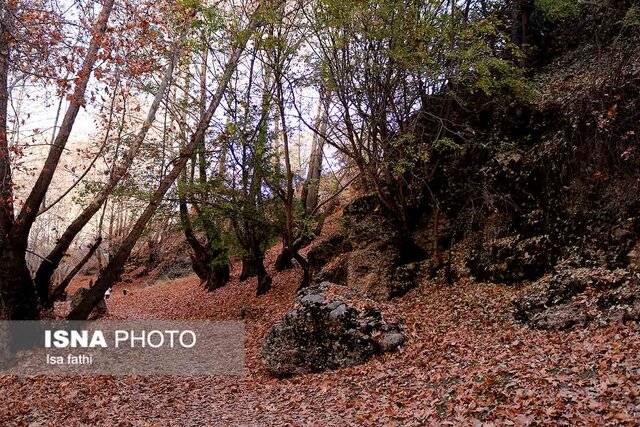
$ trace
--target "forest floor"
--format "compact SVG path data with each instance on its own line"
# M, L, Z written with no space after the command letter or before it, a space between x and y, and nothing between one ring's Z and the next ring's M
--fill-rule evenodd
M110 318L206 319L221 320L240 319L244 312L247 334L245 375L238 377L50 377L0 377L0 426L55 426L96 425L115 426L235 426L416 425L636 425L640 419L640 329L637 324L613 324L567 332L549 332L527 329L513 320L510 300L526 289L463 281L451 287L428 282L393 303L393 311L403 319L410 341L397 353L384 355L358 367L285 379L274 379L265 372L259 359L261 341L268 329L290 309L300 278L299 269L274 274L274 287L265 297L255 298L255 279L240 284L236 265L231 283L215 292L205 293L194 276L150 285L126 285L129 291L125 296L118 284L109 302ZM271 250L267 262L271 266L276 252Z

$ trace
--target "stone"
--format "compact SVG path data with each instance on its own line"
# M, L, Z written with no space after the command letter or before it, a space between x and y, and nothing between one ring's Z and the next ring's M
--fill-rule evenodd
M344 216L348 239L354 249L347 255L345 284L364 293L378 301L385 301L402 296L417 286L420 264L429 254L417 244L413 236L401 233L393 214L388 213L377 195L366 195L353 201L344 208ZM345 270L335 270L337 276Z
M540 280L526 293L514 301L514 316L518 321L529 324L533 328L558 331L583 326L596 319L601 322L634 320L635 314L634 308L640 299L640 279L638 275L622 269L610 270L599 268L572 268L562 267L553 275L549 275Z
M627 253L628 269L634 272L640 272L640 244L636 244L632 250Z
M519 235L515 235L497 239L490 242L479 241L477 246L467 258L467 263L473 275L479 280L510 284L530 280L537 280L546 273L556 257L556 250L548 235L543 235L525 238Z
M309 251L307 255L307 259L311 267L316 271L323 266L330 262L334 258L344 253L352 250L351 244L347 237L341 233L335 233L326 239L315 244Z
M332 310L329 314L330 319L336 319L345 315L347 311L346 305L342 304L336 308Z
M585 326L590 319L583 307L564 304L563 305L552 307L544 311L533 316L531 320L532 326L538 329L557 331L569 329L575 326Z
M405 336L400 333L393 332L391 333L386 333L379 342L381 349L386 352L389 351L393 351L399 348L405 341Z
M332 310L333 310L339 307L340 306L345 305L340 301L333 301L327 305L327 309Z
M329 281L337 284L346 285L347 280L348 254L343 254L322 267L322 268L319 272L315 274L315 279L319 281Z
M401 327L396 323L383 318L377 302L368 298L362 293L344 286L325 283L313 285L302 290L298 293L291 311L270 329L264 340L261 356L268 371L272 374L280 377L317 372L351 366L364 363L382 352L395 350L405 339Z
M320 295L312 294L311 295L307 295L305 296L301 299L301 303L306 304L321 304L324 302L324 298Z
M84 297L90 290L87 288L82 287L73 292L71 297L70 304L71 310L77 307ZM108 310L105 299L103 298L94 309L88 318L99 318L108 314Z

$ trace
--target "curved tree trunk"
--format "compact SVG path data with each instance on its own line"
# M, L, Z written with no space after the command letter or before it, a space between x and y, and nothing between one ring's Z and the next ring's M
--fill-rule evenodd
M180 217L185 237L191 249L190 256L193 270L207 290L211 291L223 286L229 281L230 275L230 269L228 263L218 262L218 258L221 253L212 253L211 244L203 245L196 236L193 230L187 207L186 201L181 193L179 200Z
M305 288L309 286L311 282L311 269L308 261L301 255L295 250L292 255L298 263L299 263L303 270L303 277L299 286L299 290Z

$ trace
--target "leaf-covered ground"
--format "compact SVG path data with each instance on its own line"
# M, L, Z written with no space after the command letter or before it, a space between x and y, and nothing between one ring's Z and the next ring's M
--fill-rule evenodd
M155 426L376 425L636 425L640 419L640 331L637 324L614 324L570 332L546 332L527 329L512 320L510 301L519 291L503 286L463 282L451 287L426 283L393 304L393 312L403 319L411 340L398 354L388 354L359 367L289 379L270 379L259 362L260 341L270 326L290 308L300 275L298 270L274 274L274 288L265 298L254 297L255 281L238 283L236 268L231 284L213 293L204 292L193 277L147 286L128 285L126 297L119 284L109 302L113 318L213 319L245 319L247 327L247 368L244 377L36 377L32 378L0 377L0 425L51 426L98 425Z

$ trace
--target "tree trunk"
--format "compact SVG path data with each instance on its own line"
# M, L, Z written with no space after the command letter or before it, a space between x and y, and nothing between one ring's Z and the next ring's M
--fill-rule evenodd
M258 283L256 293L257 297L265 294L271 289L272 285L272 279L270 275L264 270L258 274Z
M169 173L163 178L158 189L152 195L149 203L120 246L115 255L110 261L96 282L76 308L71 311L67 317L68 320L85 320L99 301L104 297L104 293L117 281L132 250L148 222L154 214L164 195L180 174L193 154L198 145L203 143L210 122L222 98L248 40L259 24L257 17L259 10L254 13L246 30L240 34L239 39L234 47L230 58L225 67L224 72L217 89L204 115L200 121L188 144L184 147Z
M87 254L83 258L55 288L51 293L51 297L47 300L49 301L48 305L45 305L45 308L51 308L54 302L61 299L65 293L66 289L71 281L84 266L92 257L99 247L102 241L102 237L100 235L89 249Z
M48 291L51 283L51 279L72 242L77 235L86 225L105 202L108 197L113 191L124 176L132 164L139 148L142 144L151 126L155 120L156 114L172 78L175 65L178 62L186 34L186 29L175 44L173 54L164 74L163 79L148 112L147 117L131 146L120 164L115 167L108 181L99 193L67 228L47 257L41 263L35 275L35 283L39 298L43 305L48 306L50 304Z
M208 291L212 291L222 287L229 282L230 278L230 268L229 264L225 263L224 264L216 265L211 268L211 274L205 286Z
M292 255L300 265L303 270L303 277L299 286L299 290L305 288L309 286L311 282L311 269L308 261L301 255L297 251L293 251Z
M179 202L180 216L184 234L187 241L191 249L190 256L193 270L207 290L211 291L223 286L229 281L230 275L230 269L228 263L224 262L219 262L218 258L221 253L211 253L211 244L203 245L198 239L194 233L189 215L185 198L182 191L180 191Z
M264 295L271 289L272 279L264 267L264 258L260 257L244 257L242 260L242 270L240 278L241 282L253 277L257 277L258 279L256 294L258 296Z
M7 241L0 257L0 299L0 320L34 320L39 318L39 313L35 288L25 259L26 247L19 245L20 242ZM14 245L18 242L18 246Z
M202 222L206 233L204 244L198 239L194 231L187 205L186 193L188 184L186 171L182 172L181 184L178 188L180 218L185 238L191 249L190 257L193 269L206 289L212 291L223 286L230 280L230 269L223 249L216 250L213 246L213 242L220 243L219 237L214 229L215 225L198 208L198 204L192 203ZM198 146L196 158L192 160L195 174L196 160L199 173L199 183L206 189L207 177L205 151L205 146L204 142ZM206 109L206 51L202 61L200 77L200 119L204 116ZM187 119L188 91L188 74L185 78L185 106L182 119L185 123ZM220 174L224 175L224 165L219 165ZM186 144L186 134L183 134L184 143ZM193 185L193 174L190 184Z
M282 128L282 132L285 166L286 188L283 201L284 203L285 225L283 237L283 251L279 256L275 265L276 271L281 271L285 269L293 268L291 246L293 242L294 212L293 211L294 191L293 186L293 175L290 158L289 148L288 131L285 114L284 97L282 79L282 70L276 66L275 74L276 97L280 121Z
M242 259L242 269L241 274L239 280L242 282L250 278L258 276L260 271L265 270L264 265L264 258L244 257Z
M14 220L13 194L12 187L13 185L11 171L8 142L7 123L9 93L8 82L10 58L10 32L13 27L13 11L6 5L0 10L3 24L0 27L0 252Z
M283 247L281 251L277 257L275 262L274 267L276 271L281 271L293 268L293 261L292 263L293 258L291 250L286 246L283 245ZM286 236L283 236L283 243L286 239Z
M314 133L312 143L312 149L309 161L307 176L302 195L302 200L304 204L304 215L309 217L318 205L319 184L322 168L324 139L323 135L325 135L327 130L328 112L328 101L326 91L321 88L320 99L316 122L316 127L319 131Z

